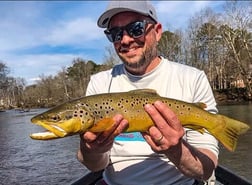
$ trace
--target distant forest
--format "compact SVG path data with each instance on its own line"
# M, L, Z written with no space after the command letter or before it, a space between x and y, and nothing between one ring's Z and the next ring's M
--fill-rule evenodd
M232 99L237 100L241 99L251 101L252 99L252 84L251 80L252 76L252 2L234 1L227 1L225 7L225 12L221 14L215 12L209 8L202 10L190 18L186 29L173 31L165 30L159 43L158 47L160 54L170 60L192 66L205 71L217 98L224 98L219 93L224 93L227 99ZM60 70L55 76L47 76L41 75L39 80L35 84L27 86L25 81L22 77L16 78L9 76L9 67L2 61L0 61L0 109L20 107L50 107L71 99L80 97L85 95L86 88L91 75L101 71L109 69L120 62L112 47L104 48L105 55L103 64L98 64L94 61L87 60L80 58L73 59L71 66Z

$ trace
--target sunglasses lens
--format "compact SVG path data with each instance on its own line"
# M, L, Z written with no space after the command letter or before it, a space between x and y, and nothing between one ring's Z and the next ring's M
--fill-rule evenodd
M137 22L127 25L126 30L129 35L134 38L137 38L143 35L145 30L145 23L143 22Z
M126 30L126 31L130 37L137 38L141 37L143 35L145 31L145 27L146 23L144 22L139 21L128 24L124 27L115 27L104 31L106 35L110 42L116 42L122 40L123 35L123 31Z
M123 29L119 28L114 28L116 29L113 29L110 31L113 39L112 38L113 42L120 41L122 39L123 33Z
M104 31L104 32L109 40L110 42L114 42L119 41L122 39L123 33L123 29L119 27L117 27L107 30Z

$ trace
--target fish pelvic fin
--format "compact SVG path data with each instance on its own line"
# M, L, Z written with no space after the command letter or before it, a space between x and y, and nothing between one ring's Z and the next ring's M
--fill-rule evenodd
M209 130L222 144L224 147L230 151L235 151L237 145L238 137L246 132L250 127L246 124L240 121L221 115L217 115L219 120L221 120L223 124L221 124L217 125L217 127L211 131L212 130Z

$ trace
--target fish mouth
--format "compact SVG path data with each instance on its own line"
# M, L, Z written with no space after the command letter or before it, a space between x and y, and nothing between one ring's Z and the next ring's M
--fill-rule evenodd
M30 137L33 139L40 140L44 140L60 138L64 137L68 134L66 130L62 127L64 125L61 125L50 122L36 121L37 122L32 122L46 129L47 130L43 132L39 132L30 134Z
M41 140L47 140L52 139L61 138L81 132L82 128L81 118L76 117L66 120L62 120L55 122L46 120L42 120L32 119L31 122L42 127L47 130L45 132L41 132L30 134L30 136L32 139Z
M59 136L58 136L53 133L49 131L46 131L42 132L34 133L30 134L30 137L35 140L46 140L59 138Z

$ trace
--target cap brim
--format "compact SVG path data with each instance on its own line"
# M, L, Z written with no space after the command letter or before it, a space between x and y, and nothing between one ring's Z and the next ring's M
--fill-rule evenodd
M102 14L99 18L97 22L97 25L102 28L107 28L109 25L109 23L112 17L117 14L123 12L127 12L127 11L139 13L143 15L149 16L148 15L148 13L145 13L138 11L127 8L113 8L115 9L111 9Z

